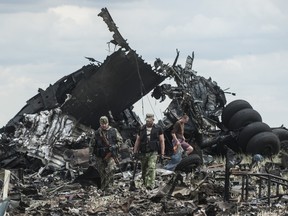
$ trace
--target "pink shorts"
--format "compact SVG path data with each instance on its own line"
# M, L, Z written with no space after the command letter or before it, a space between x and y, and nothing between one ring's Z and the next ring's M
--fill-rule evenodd
M188 151L186 150L191 146L186 142L184 142L186 141L182 139L178 139L180 143L182 148L183 148L184 151ZM176 144L174 140L173 141L173 146L175 146L175 144Z

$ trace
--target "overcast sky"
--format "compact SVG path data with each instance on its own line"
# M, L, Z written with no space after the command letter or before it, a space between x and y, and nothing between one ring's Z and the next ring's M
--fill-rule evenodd
M200 75L206 78L211 77L222 89L231 88L227 91L235 92L236 96L227 95L228 102L237 99L247 100L260 114L264 122L273 127L277 127L283 124L286 128L288 124L288 72L288 1L282 0L177 0L111 0L6 0L0 0L0 98L1 102L0 127L4 126L25 104L27 100L38 93L38 88L46 89L50 84L90 63L83 56L90 56L102 62L113 50L113 46L109 49L107 42L112 39L112 34L108 29L101 17L97 16L103 7L107 7L120 32L130 45L143 59L152 65L156 57L160 58L166 63L172 64L176 55L176 49L180 50L180 57L178 63L184 67L186 57L194 51L195 55L193 67ZM168 102L161 104L153 99L145 98L137 103L135 110L140 117L145 113L153 110L159 119Z

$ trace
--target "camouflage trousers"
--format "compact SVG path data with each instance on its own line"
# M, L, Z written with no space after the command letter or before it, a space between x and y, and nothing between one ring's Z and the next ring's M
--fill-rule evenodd
M116 165L114 160L111 156L109 159L103 160L102 158L96 157L95 160L95 167L99 173L101 180L101 189L104 190L108 188L113 184L115 167Z
M153 152L149 153L144 153L141 159L142 177L144 186L147 188L149 188L153 189L155 185L156 171L157 154L156 152Z

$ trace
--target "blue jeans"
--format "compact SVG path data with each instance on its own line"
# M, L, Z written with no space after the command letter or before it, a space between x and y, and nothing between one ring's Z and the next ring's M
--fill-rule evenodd
M165 169L172 171L174 171L175 168L180 161L181 161L182 157L182 153L183 152L179 151L178 152L172 155L171 158L171 159L168 164L165 165L164 168Z

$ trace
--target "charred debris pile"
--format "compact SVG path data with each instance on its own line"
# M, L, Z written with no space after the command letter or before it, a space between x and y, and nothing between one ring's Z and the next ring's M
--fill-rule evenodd
M265 211L280 213L285 212L288 199L287 192L288 183L286 174L288 165L288 130L283 126L273 128L263 122L260 114L246 100L238 99L227 104L225 94L232 94L223 90L211 79L200 76L192 69L194 54L188 56L184 67L177 64L179 50L172 65L163 63L158 57L153 65L148 64L128 45L119 32L107 9L103 8L99 14L113 34L111 42L120 48L101 63L89 57L91 63L57 81L45 90L39 89L38 94L28 100L26 105L1 129L0 137L2 201L0 211L15 215L103 215L107 214L130 215L241 215L249 211L249 215L256 215ZM133 109L133 104L150 92L155 99L162 101L169 97L172 101L164 112L164 118L157 123L163 127L165 135L166 154L168 159L173 150L170 133L173 125L184 112L191 118L185 128L185 134L196 151L190 156L182 159L173 172L161 169L161 164L157 170L156 190L149 192L141 187L140 168L135 179L138 190L129 192L129 183L132 179L130 152L138 128L143 124ZM113 193L106 193L97 188L95 181L85 185L79 183L79 177L89 169L90 144L93 140L93 134L99 125L97 119L103 115L107 115L112 125L118 128L126 143L120 148L121 170L115 176L116 180ZM174 79L175 86L165 83L165 79ZM98 179L91 172L85 179Z

